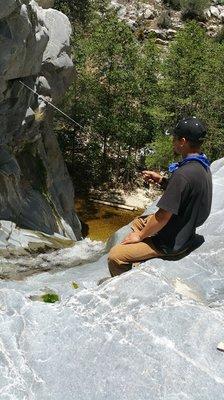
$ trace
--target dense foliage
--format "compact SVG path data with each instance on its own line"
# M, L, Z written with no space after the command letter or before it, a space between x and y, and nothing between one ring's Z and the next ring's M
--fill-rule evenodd
M88 20L90 16L91 12L91 0L55 0L54 7L58 9L67 15L72 23L77 25L81 24L85 24Z
M223 44L219 44L209 38L201 27L195 22L187 23L185 28L177 34L175 41L171 44L169 53L163 64L163 77L162 81L164 106L171 115L174 121L187 115L196 115L204 121L208 128L209 134L205 147L209 156L213 160L223 155L224 148L223 137L224 130L223 126L224 108L224 83L222 73L224 66L224 48Z
M185 18L189 18L204 19L203 15L203 11L209 6L210 2L210 0L180 0L180 5L182 12L183 17Z
M209 0L164 0L164 3L168 5L170 7L176 10L181 10L182 12L182 17L185 19L196 19L201 20L199 19L204 19L204 10L210 5L211 1Z
M213 160L223 155L224 146L222 138L224 133L223 122L224 83L222 77L224 62L223 41L210 39L204 30L194 21L186 22L184 29L180 30L166 52L159 51L153 38L139 40L139 36L131 30L126 23L120 21L104 1L96 2L83 1L79 9L79 1L57 1L58 5L68 12L74 26L73 49L76 65L76 77L63 102L63 107L84 129L69 125L64 119L57 122L56 130L71 174L76 182L85 181L85 187L98 186L105 182L113 184L136 182L136 169L144 167L145 161L150 168L164 169L173 158L171 141L164 135L165 130L175 125L179 118L190 115L196 115L206 123L209 133L205 146L208 156ZM183 7L195 1L180 0L180 6ZM204 7L206 2L201 0L196 3Z

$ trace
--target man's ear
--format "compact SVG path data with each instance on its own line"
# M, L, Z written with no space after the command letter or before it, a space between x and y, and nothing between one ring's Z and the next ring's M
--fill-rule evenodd
M179 141L182 148L185 144L186 146L187 140L187 139L183 137L184 138L180 138Z

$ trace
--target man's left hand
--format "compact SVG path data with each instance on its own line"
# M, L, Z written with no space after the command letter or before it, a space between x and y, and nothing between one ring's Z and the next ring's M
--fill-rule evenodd
M126 245L127 244L132 244L141 242L141 239L138 233L134 232L132 232L126 236L121 243L122 244Z

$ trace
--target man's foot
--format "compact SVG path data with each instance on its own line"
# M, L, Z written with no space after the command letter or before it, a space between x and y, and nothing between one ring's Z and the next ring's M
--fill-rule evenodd
M100 279L97 284L98 286L107 281L112 279L112 277L105 277L101 279Z

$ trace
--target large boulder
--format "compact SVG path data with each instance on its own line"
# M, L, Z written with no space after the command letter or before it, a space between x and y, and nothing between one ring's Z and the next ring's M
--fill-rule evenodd
M47 234L57 233L74 240L81 239L80 224L74 210L74 190L59 148L57 140L53 132L51 107L46 105L45 99L56 102L60 100L71 82L74 73L74 69L70 54L69 44L71 32L71 27L67 17L61 13L50 8L45 10L33 0L6 0L0 0L0 121L1 125L0 142L0 183L1 187L0 208L0 220L12 221L20 228L26 228L41 231ZM44 1L44 7L51 6L51 2ZM41 97L36 96L32 91L37 90Z
M51 96L53 100L59 100L65 91L65 88L68 87L74 74L73 62L70 57L70 44L71 26L66 16L58 11L52 9L50 10L41 10L41 16L43 21L49 32L49 41L47 46L43 55L42 67L41 71L49 86L51 91ZM39 92L41 93L41 84L44 88L43 80L42 79ZM62 25L64 29L61 29ZM58 71L61 71L59 75Z

